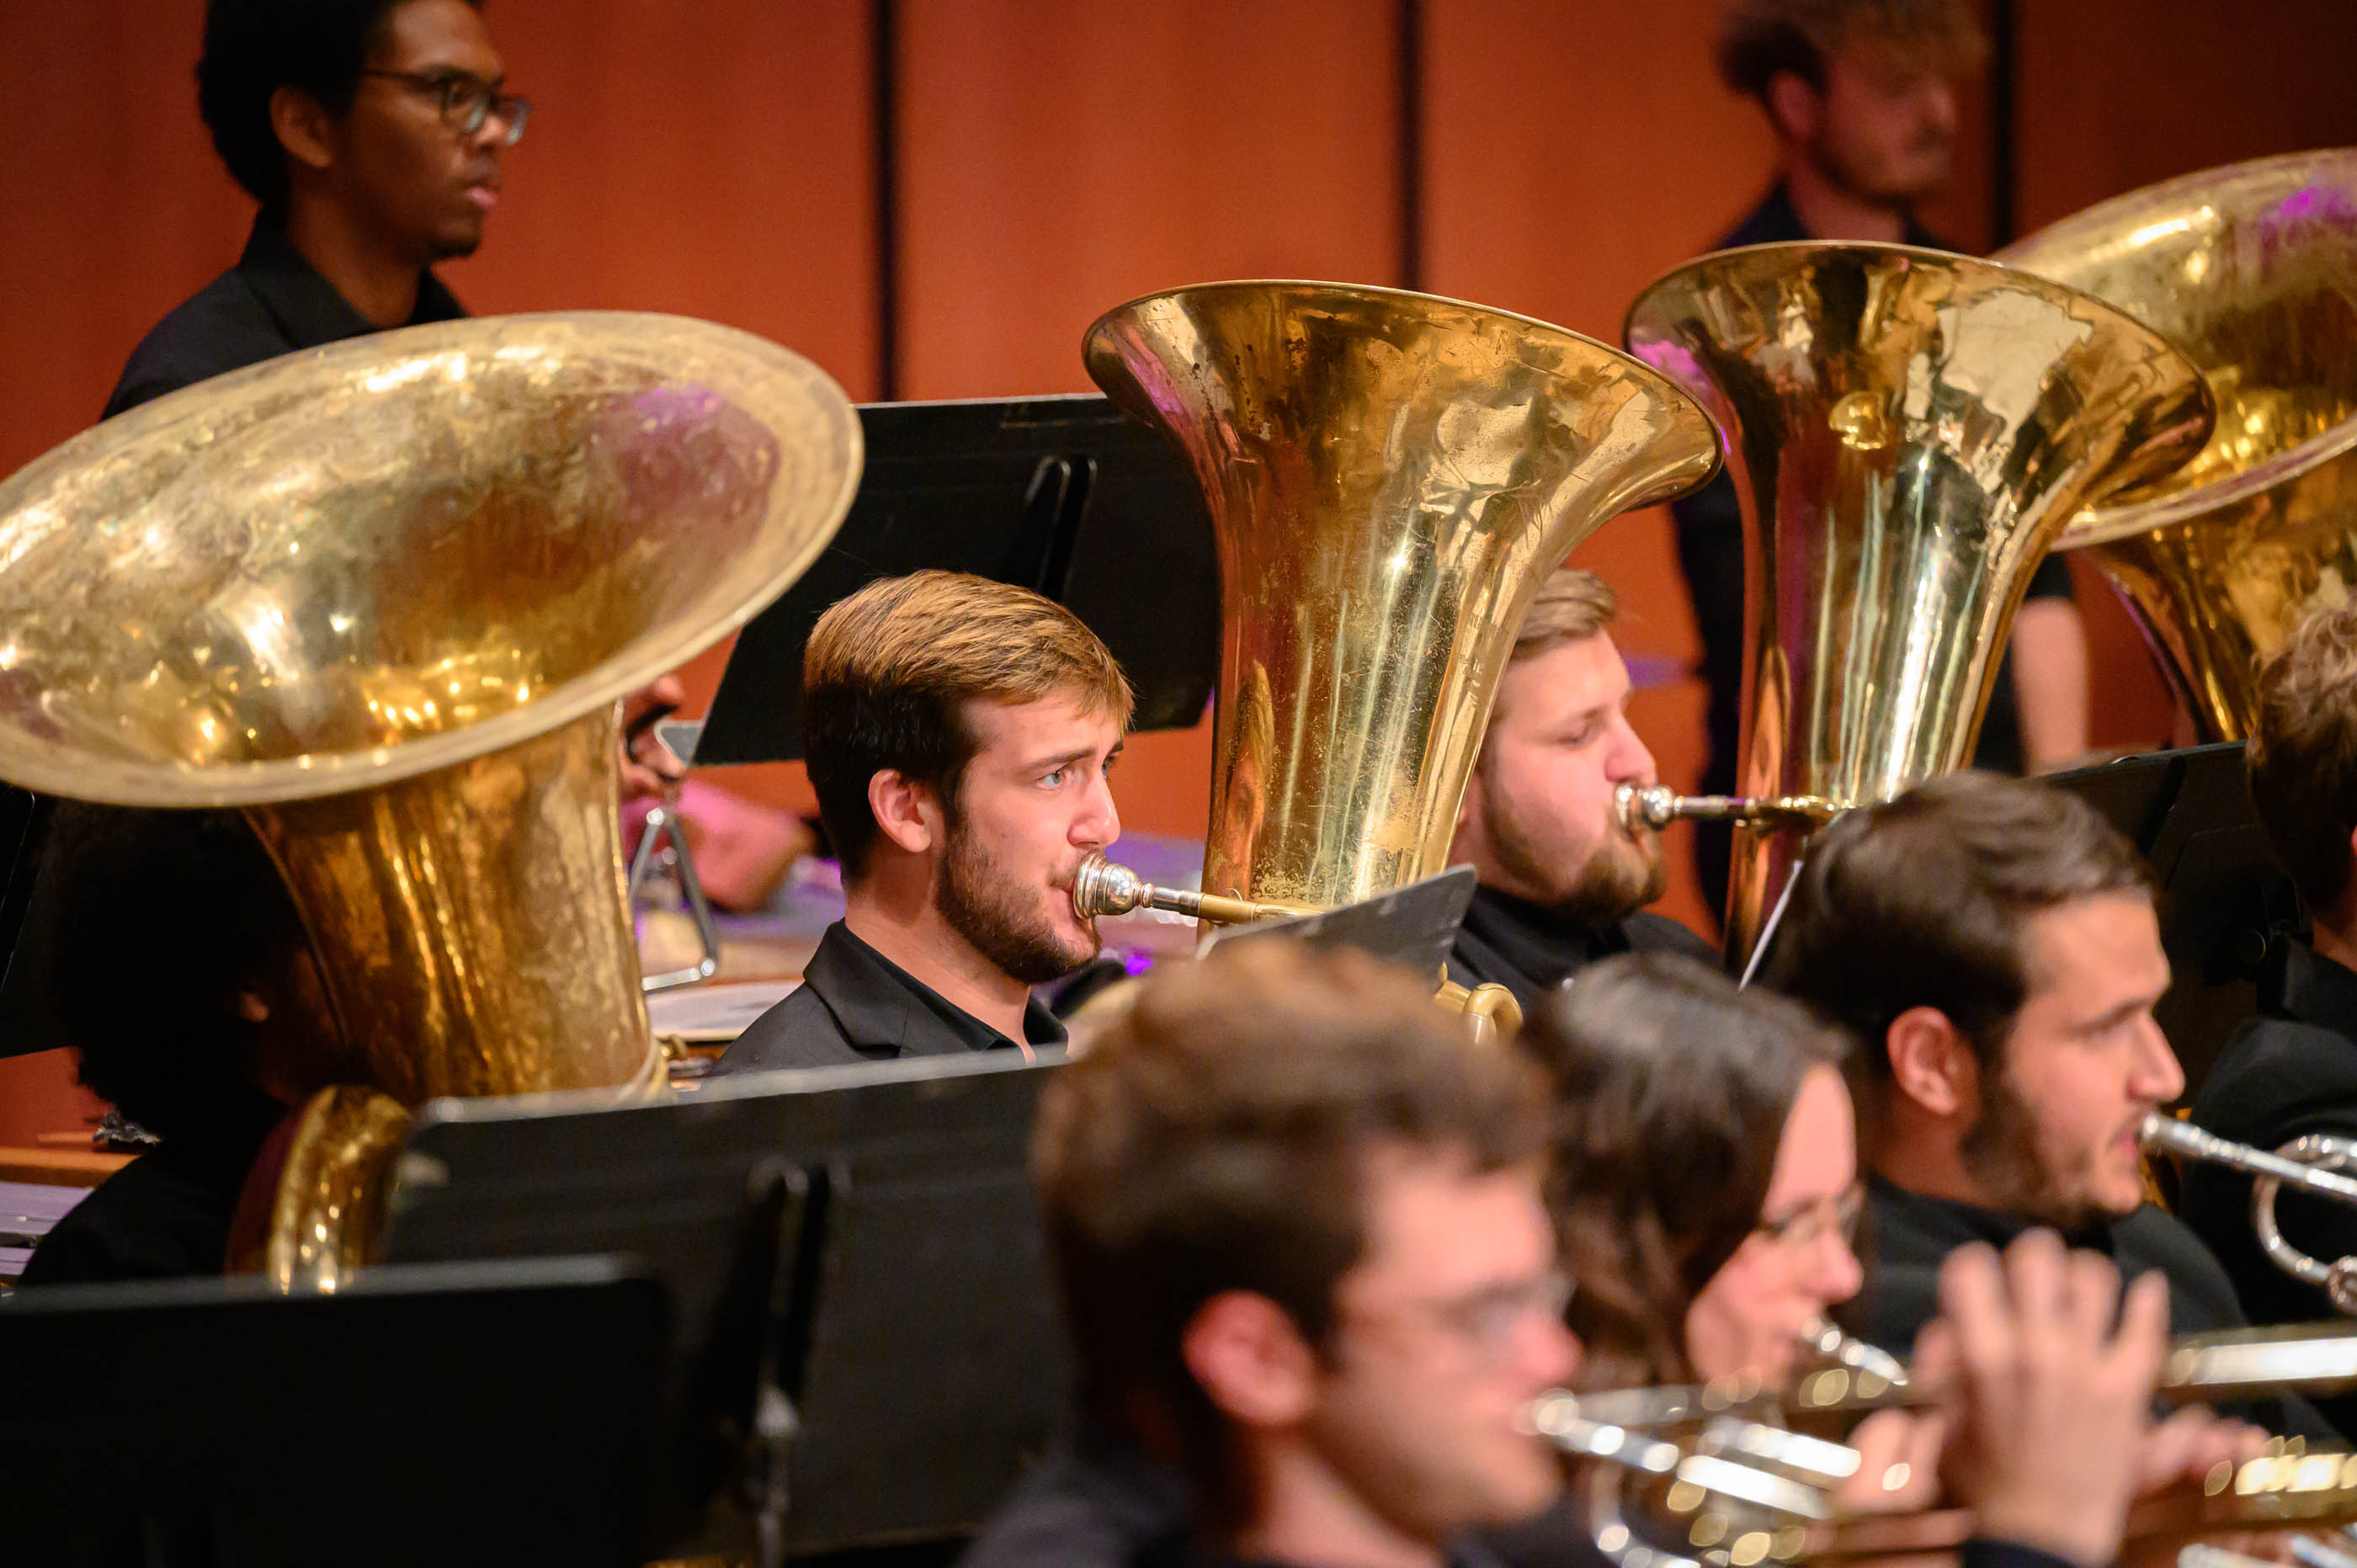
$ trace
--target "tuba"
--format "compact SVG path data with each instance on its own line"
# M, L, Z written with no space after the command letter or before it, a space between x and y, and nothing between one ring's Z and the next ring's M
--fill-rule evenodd
M2071 521L2056 548L2085 550L2129 607L2206 739L2243 739L2252 731L2257 666L2312 609L2345 603L2357 588L2357 148L2265 159L2194 174L2107 201L2031 235L2000 252L2000 260L2104 298L2180 344L2204 370L2221 412L2215 435L2197 458L2161 481L2116 497Z
M1419 294L1304 282L1234 282L1187 288L1124 304L1094 322L1083 342L1089 372L1120 407L1166 433L1185 455L1208 499L1222 566L1222 629L1211 818L1201 886L1213 898L1297 909L1356 902L1442 871L1500 677L1533 596L1577 543L1617 513L1674 498L1707 481L1717 468L1716 436L1701 409L1666 379L1609 346L1521 316Z
M1656 281L1631 306L1624 329L1631 350L1694 392L1720 424L1746 528L1748 647L1740 792L1764 808L1738 825L1727 914L1729 960L1749 956L1797 856L1802 829L1843 809L1889 798L1968 758L2015 614L2033 570L2066 521L2093 500L2167 473L2192 456L2211 432L2212 408L2198 369L2157 334L2092 297L2000 266L1934 251L1884 245L1810 242L1749 247L1701 258ZM1746 815L1741 802L1701 802L1693 813L1657 800L1648 821L1683 814Z
M341 1039L327 1089L305 1108L280 1186L265 1269L281 1284L328 1287L367 1254L387 1155L425 1099L654 1084L660 1069L645 1015L618 834L617 701L745 621L815 560L846 511L860 467L860 429L843 392L802 358L742 332L685 318L587 313L490 318L404 329L273 360L159 399L65 443L0 486L0 779L40 791L122 807L240 806L287 882Z

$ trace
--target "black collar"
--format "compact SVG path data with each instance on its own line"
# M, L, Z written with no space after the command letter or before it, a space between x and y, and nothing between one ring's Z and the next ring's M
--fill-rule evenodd
M1462 929L1488 945L1514 968L1531 977L1539 989L1551 989L1565 978L1600 958L1631 950L1631 941L1622 922L1596 926L1529 902L1484 884L1477 886L1461 924Z
M1780 180L1745 220L1722 241L1722 249L1759 243L1797 242L1816 239L1805 227L1792 201L1787 185ZM1912 246L1948 250L1956 248L1921 225L1910 212L1905 221L1901 242Z
M317 347L380 330L304 258L282 228L265 220L257 219L238 265L263 306L297 349ZM405 326L463 318L467 313L430 270L421 274L415 307Z
M908 1045L911 1034L948 1035L965 1048L975 1051L1014 1047L1017 1043L951 1003L884 956L839 920L828 928L804 971L805 983L823 999L848 1040ZM1034 1047L1061 1047L1069 1042L1066 1028L1035 995L1027 1000L1024 1016L1025 1044Z
M2316 951L2309 943L2294 941L2287 947L2276 1008L2285 1018L2310 1024L2357 1040L2357 972Z
M1868 1175L1868 1187L1876 1217L1878 1243L1889 1240L1890 1230L1903 1230L1909 1236L1931 1242L1939 1255L1973 1240L1983 1241L2000 1251L2023 1234L2045 1222L2018 1213L1996 1210L1907 1190L1877 1175ZM2111 1224L2097 1219L2074 1229L2064 1237L2072 1246L2110 1254L2114 1250Z

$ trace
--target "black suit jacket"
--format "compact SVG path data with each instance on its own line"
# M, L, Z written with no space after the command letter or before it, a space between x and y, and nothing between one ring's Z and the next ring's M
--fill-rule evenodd
M1598 928L1569 920L1489 886L1478 886L1453 944L1447 966L1449 979L1469 987L1484 983L1501 983L1512 993L1527 1017L1542 994L1558 988L1587 966L1605 957L1630 951L1681 951L1715 965L1719 956L1707 941L1668 917L1641 911L1616 924Z
M2237 1028L2195 1097L2193 1122L2224 1138L2270 1151L2303 1134L2320 1133L2357 1139L2357 973L2298 943L2288 952L2281 984L2263 1013ZM2213 1165L2188 1162L2181 1174L2183 1216L2225 1265L2251 1322L2270 1325L2338 1316L2323 1291L2297 1280L2273 1264L2259 1247L2251 1222L2249 1177ZM2357 1208L2301 1197L2281 1196L2276 1210L2287 1240L2313 1257L2329 1262L2357 1253ZM2357 1395L2343 1395L2322 1405L2345 1431L2357 1424Z

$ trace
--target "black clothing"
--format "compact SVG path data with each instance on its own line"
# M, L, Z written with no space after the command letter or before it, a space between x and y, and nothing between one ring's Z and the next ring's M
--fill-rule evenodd
M1702 491L1673 504L1678 557L1689 589L1702 649L1702 671L1707 687L1706 765L1700 787L1703 793L1732 793L1738 772L1745 612L1744 549L1739 504L1732 479L1722 474ZM2002 660L1980 733L1975 765L2012 773L2021 772L2024 757L2008 652ZM1752 212L1719 241L1715 249L1811 239L1781 182ZM1700 823L1695 855L1706 896L1715 908L1725 906L1732 830L1725 823ZM2028 596L2071 597L2071 578L2061 556L2049 555L2032 577ZM1903 238L1910 245L1955 250L1910 218Z
M2270 1151L2300 1135L2319 1133L2357 1138L2357 973L2301 943L2288 950L2279 989L2232 1036L2194 1100L2192 1121L2222 1137ZM2270 1324L2332 1318L2338 1315L2322 1291L2295 1279L2269 1262L2256 1241L2250 1217L2250 1177L2209 1163L2189 1162L2181 1169L2183 1217L2223 1263L2253 1323ZM2276 1214L2287 1241L2311 1256L2330 1261L2357 1252L2357 1212L2343 1205L2292 1196L2287 1190L2277 1198ZM2357 1394L2319 1402L2343 1431L2357 1430Z
M247 1173L288 1108L253 1091L221 1109L201 1134L175 1135L123 1167L71 1208L39 1241L18 1283L25 1287L220 1275L224 1270L233 1216Z
M1573 921L1486 886L1477 887L1448 960L1448 978L1465 986L1492 982L1509 988L1527 1016L1543 993L1556 989L1588 964L1619 952L1663 950L1682 951L1716 965L1719 956L1707 941L1669 918L1641 911L1615 925L1598 928Z
M750 1025L716 1064L714 1073L830 1066L1010 1047L1017 1044L917 981L837 921L827 929L805 970L802 985ZM1025 1044L1036 1047L1060 1047L1068 1042L1065 1027L1035 996L1026 1004Z
M1911 1356L1916 1335L1937 1313L1937 1271L1951 1251L1975 1240L2001 1250L2037 1223L2020 1216L1910 1192L1877 1176L1868 1178L1867 1284L1864 1293L1836 1315L1852 1332L1897 1356ZM2127 1281L2157 1269L2168 1280L2171 1336L2248 1326L2230 1281L2218 1261L2184 1223L2158 1207L2145 1205L2122 1220L2093 1222L2065 1236L2069 1244L2109 1255ZM2279 1398L2218 1407L2223 1412L2280 1434L2338 1442L2338 1434L2305 1399Z
M1052 1451L1029 1470L959 1563L957 1568L1121 1568L1135 1560L1150 1542L1184 1534L1189 1515L1186 1485L1177 1473L1112 1436L1090 1436Z
M1153 1541L1132 1560L1140 1568L1290 1568L1290 1565L1265 1559L1243 1559L1219 1549L1207 1547L1178 1535ZM1476 1540L1469 1537L1453 1541L1445 1553L1443 1568L1502 1568L1501 1561Z
M295 351L363 335L379 329L338 293L332 285L306 261L280 228L258 218L239 263L167 314L134 350L106 406L105 418L206 379ZM409 326L461 318L467 313L430 270L423 274Z

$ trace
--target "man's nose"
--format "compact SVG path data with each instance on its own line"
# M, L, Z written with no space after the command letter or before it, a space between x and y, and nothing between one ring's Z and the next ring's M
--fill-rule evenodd
M1524 1339L1527 1359L1526 1375L1534 1390L1559 1386L1568 1382L1577 1366L1582 1350L1578 1341L1558 1316L1544 1313L1532 1313Z
M1119 815L1107 779L1101 771L1091 786L1083 810L1074 821L1071 835L1072 842L1081 847L1103 848L1116 842L1120 835Z
M1624 715L1615 720L1617 732L1614 747L1607 765L1607 776L1615 782L1652 780L1656 775L1655 759Z
M2181 1067L2158 1022L2148 1015L2140 1021L2131 1090L2133 1098L2163 1104L2174 1101L2184 1091L2185 1080Z

